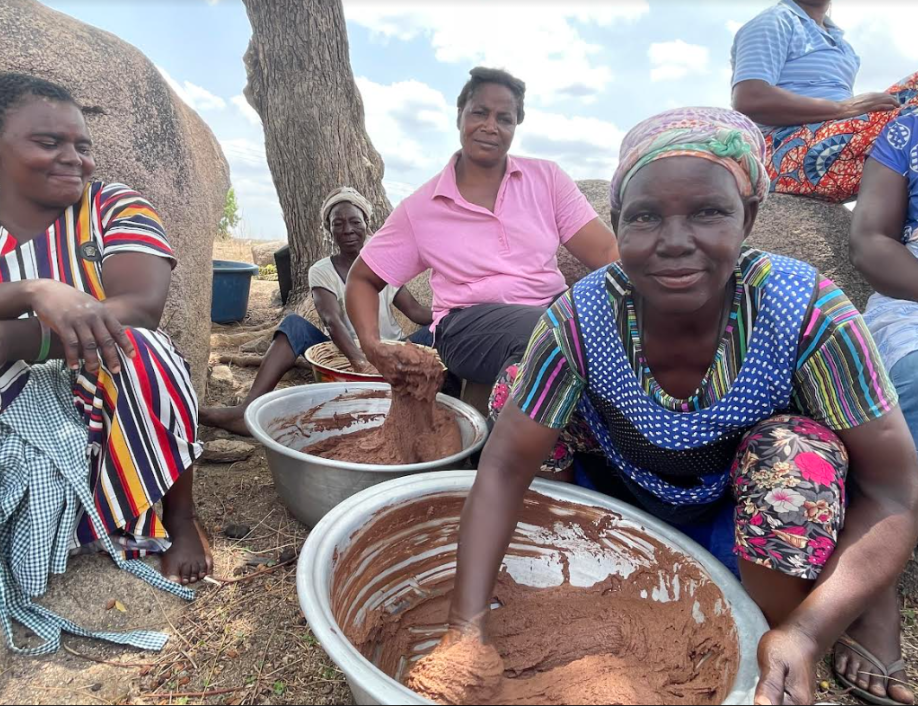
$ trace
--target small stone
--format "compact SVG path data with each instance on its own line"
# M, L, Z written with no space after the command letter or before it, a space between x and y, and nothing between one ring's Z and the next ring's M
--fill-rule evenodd
M278 559L278 563L282 564L293 561L297 557L297 553L295 549L291 548L286 548L280 555Z
M208 462L217 463L232 463L246 460L251 456L255 449L254 445L237 440L219 439L205 443L204 448L203 460Z
M252 529L248 525L238 524L229 524L224 529L224 535L231 539L239 540L243 539L249 535Z
M90 687L92 692L97 692L101 690L103 686L101 683L95 683Z
M112 599L107 602L105 607L106 611L109 611L115 608L117 600L113 599Z

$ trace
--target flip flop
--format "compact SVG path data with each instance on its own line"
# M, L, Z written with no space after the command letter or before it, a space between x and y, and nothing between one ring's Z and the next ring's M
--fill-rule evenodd
M841 636L836 644L836 648L841 645L847 648L871 664L874 669L870 673L884 677L887 688L890 680L890 675L902 671L906 671L906 663L903 658L885 666L882 661L858 642L846 634ZM856 683L852 682L834 667L835 658L833 655L833 671L837 680L856 697L869 704L874 704L878 706L903 706L903 703L889 698L877 696L866 690L860 688Z

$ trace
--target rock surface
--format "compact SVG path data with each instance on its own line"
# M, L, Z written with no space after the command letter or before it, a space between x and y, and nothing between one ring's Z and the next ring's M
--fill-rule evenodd
M85 108L86 118L95 143L96 176L104 180L127 183L148 198L160 212L178 259L162 324L191 365L195 388L203 395L209 351L209 314L211 298L212 247L229 186L229 168L217 141L203 120L173 92L155 66L138 50L112 34L90 26L32 0L3 0L0 6L0 70L31 73L64 85Z
M251 444L237 440L225 439L218 439L204 444L204 449L203 460L214 463L232 463L245 460L249 458L255 450L255 446Z
M253 263L261 267L269 265L275 265L274 253L285 245L286 241L276 240L274 241L260 242L252 245L251 250Z
M858 309L863 311L872 289L850 262L848 241L852 215L846 207L803 197L776 194L772 194L762 207L752 235L748 242L755 247L809 262L843 289Z

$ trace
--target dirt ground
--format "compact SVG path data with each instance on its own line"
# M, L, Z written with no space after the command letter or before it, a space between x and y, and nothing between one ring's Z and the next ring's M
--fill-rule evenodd
M81 557L72 561L66 575L52 579L50 593L40 602L88 628L121 630L143 628L165 631L172 637L161 655L66 637L59 653L41 658L16 657L0 646L0 703L81 704L350 704L352 698L341 675L313 637L299 608L295 587L295 563L283 564L301 548L309 529L294 520L277 499L263 453L259 447L248 460L231 464L200 463L196 471L196 492L201 520L212 541L219 586L204 584L191 604L155 591L116 568L105 556ZM214 326L211 378L206 404L233 404L249 386L256 368L240 365L222 366L220 356L255 355L239 350L240 333L270 331L282 315L276 282L254 280L247 319L235 327ZM903 639L912 679L918 678L918 572L914 566L904 581ZM824 664L819 675L818 701L829 703L858 703L838 689ZM233 241L215 247L215 258L250 260L246 244ZM245 524L252 530L244 540L228 539L223 530L230 524ZM308 371L296 370L282 385L310 383ZM202 429L204 441L228 436ZM23 631L16 633L28 645Z

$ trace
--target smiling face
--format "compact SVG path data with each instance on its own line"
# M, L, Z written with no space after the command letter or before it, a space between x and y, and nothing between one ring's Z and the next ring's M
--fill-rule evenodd
M493 167L503 162L511 147L517 125L518 103L512 91L504 85L493 83L483 83L472 95L459 113L459 128L463 156L475 163L487 167Z
M81 110L72 103L28 96L21 104L12 108L6 113L0 138L0 190L30 201L43 208L65 209L79 200L95 169L95 162L91 152L92 143Z
M733 275L743 242L750 233L756 217L758 203L755 199L743 200L734 177L725 167L708 160L694 157L671 157L650 163L636 174L626 188L617 230L622 265L637 293L643 297L647 305L664 314L684 315L699 311L716 298L723 299L725 286Z
M350 203L344 202L333 207L329 215L329 227L335 242L340 252L345 255L356 258L359 254L365 242L367 233L367 224L363 212L357 207Z

